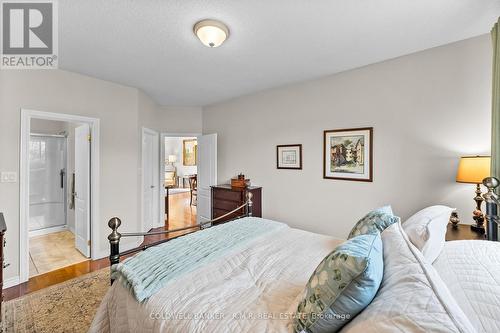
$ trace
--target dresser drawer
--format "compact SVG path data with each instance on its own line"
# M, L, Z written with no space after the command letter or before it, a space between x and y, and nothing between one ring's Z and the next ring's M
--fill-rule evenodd
M235 209L242 204L240 202L224 200L219 199L215 198L213 203L213 207L216 209L222 209L220 210L230 211Z
M241 191L223 190L212 190L214 191L213 193L214 199L228 200L230 201L241 202L242 200L242 193Z

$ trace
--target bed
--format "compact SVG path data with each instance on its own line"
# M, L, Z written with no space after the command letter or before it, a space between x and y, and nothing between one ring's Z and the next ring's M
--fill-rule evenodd
M263 224L265 231L245 241L242 246L231 247L208 261L172 278L145 299L139 302L131 287L116 281L106 294L91 325L90 332L293 332L292 319L303 290L311 274L324 257L344 240L288 227L282 223L251 217L251 198L245 216L233 222L242 225ZM341 332L353 333L410 331L415 332L500 332L500 246L499 242L475 241L449 241L433 265L424 262L417 249L412 246L399 225L382 233L385 266L382 284L375 298L367 308L342 328ZM116 236L117 226L109 237L112 249L111 260L116 264L120 258L116 243L113 253L113 241Z

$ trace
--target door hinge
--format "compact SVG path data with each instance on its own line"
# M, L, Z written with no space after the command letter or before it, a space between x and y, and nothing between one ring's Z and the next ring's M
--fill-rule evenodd
M90 143L92 138L91 135L88 135L88 140Z
M88 240L87 242L88 246L91 246L91 240Z

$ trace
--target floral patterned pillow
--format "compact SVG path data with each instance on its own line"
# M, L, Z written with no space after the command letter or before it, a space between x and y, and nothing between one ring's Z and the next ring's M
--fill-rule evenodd
M382 232L389 226L395 223L401 221L399 217L393 215L392 210L390 206L385 206L370 212L357 222L349 234L348 239L358 235L375 233Z
M303 297L298 306L293 323L295 332L317 333L322 332L335 332L345 325L367 306L375 296L382 280L383 274L383 250L380 234L361 235L353 238L340 245L332 252L323 259L310 278L305 288Z

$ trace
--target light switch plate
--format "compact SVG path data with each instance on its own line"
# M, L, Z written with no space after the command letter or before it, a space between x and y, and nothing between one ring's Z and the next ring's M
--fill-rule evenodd
M5 183L13 183L17 182L17 172L1 172L0 175L0 182Z

